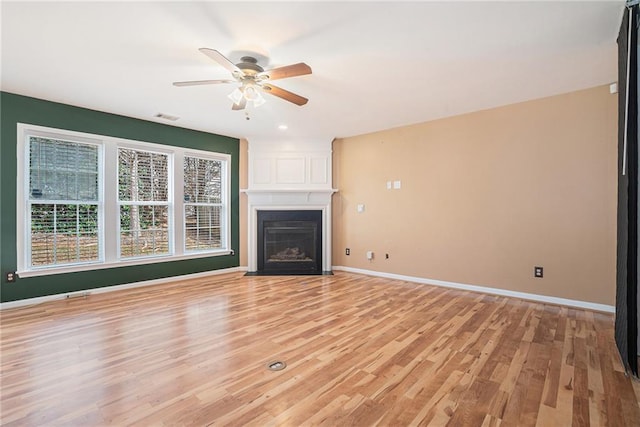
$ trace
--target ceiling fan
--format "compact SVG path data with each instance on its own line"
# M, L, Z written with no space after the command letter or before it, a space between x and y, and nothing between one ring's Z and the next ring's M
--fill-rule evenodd
M217 50L206 48L200 48L199 51L215 61L231 72L233 80L227 79L174 82L173 86L189 86L213 84L241 83L229 96L233 101L232 110L243 110L249 101L253 102L254 107L262 105L265 101L260 93L267 93L301 106L307 103L308 99L269 83L270 81L304 75L313 73L311 69L306 63L298 63L265 71L258 63L257 59L251 56L243 56L240 63L234 64Z

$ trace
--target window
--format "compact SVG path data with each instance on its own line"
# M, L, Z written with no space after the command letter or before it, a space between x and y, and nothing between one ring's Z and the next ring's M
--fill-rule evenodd
M165 254L169 254L169 220L168 155L126 148L118 148L118 194L120 229L120 258Z
M28 264L32 267L98 261L100 241L98 232L99 180L99 147L95 145L34 136L29 136L29 188L27 200L30 226L28 244Z
M17 195L18 247L18 272L22 277L166 261L230 253L229 234L229 155L28 125L18 124L19 153L25 153L18 158L18 174L25 178L18 181Z
M185 235L185 251L196 251L220 248L222 244L222 228L223 208L222 179L223 165L222 161L185 156L184 161L184 203Z

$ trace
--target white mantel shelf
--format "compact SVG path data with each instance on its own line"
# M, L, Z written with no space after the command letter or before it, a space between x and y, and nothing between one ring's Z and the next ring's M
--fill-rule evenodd
M334 193L340 191L337 189L288 189L240 189L240 192L249 194L254 193L258 194L261 193Z
M240 192L247 194L251 205L283 204L290 205L298 205L315 204L328 205L332 195L339 191L336 189L244 189Z

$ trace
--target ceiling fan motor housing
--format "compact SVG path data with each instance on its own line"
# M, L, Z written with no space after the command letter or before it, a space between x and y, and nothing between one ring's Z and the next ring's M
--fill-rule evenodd
M257 59L253 57L247 56L243 56L240 63L235 65L244 72L248 74L254 74L259 73L265 71L262 67L257 64Z

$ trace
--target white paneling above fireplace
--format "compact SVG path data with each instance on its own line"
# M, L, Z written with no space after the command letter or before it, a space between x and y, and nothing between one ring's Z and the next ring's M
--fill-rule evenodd
M326 185L331 186L331 184L329 180L330 172L329 168L330 162L329 163L330 158L324 157L313 157L309 159L310 169L310 184Z
M285 144L258 142L249 141L249 190L272 189L331 189L331 141L313 142L308 142L297 144Z
M291 158L275 158L275 184L279 185L306 184L306 159L302 157L295 157Z

